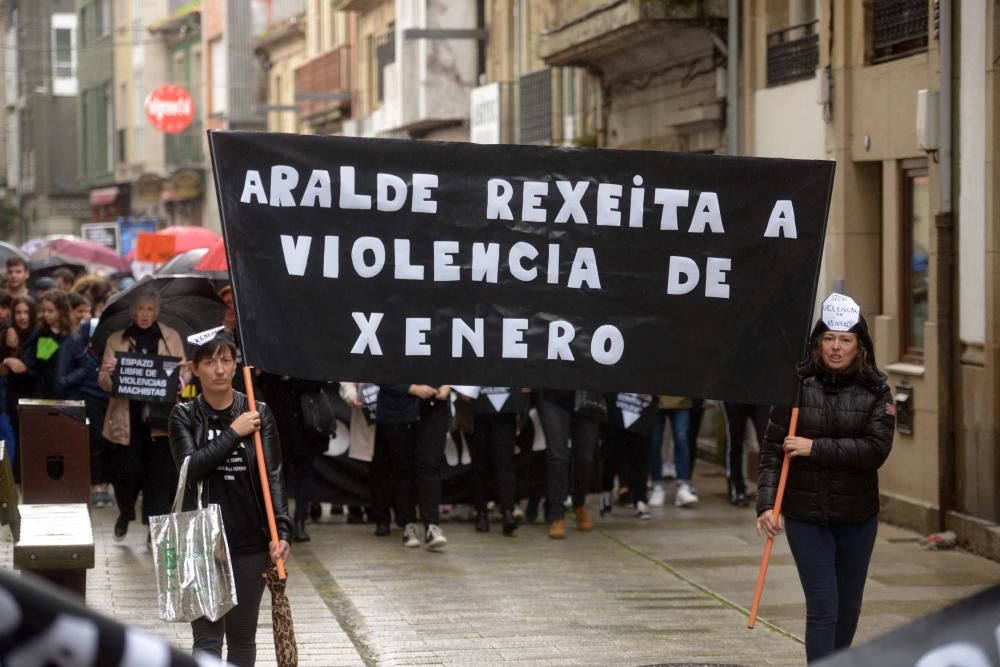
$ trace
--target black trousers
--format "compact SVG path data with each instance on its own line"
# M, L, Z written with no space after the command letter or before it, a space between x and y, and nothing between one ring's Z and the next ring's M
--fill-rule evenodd
M420 421L412 424L377 424L375 450L371 469L373 508L373 519L377 522L387 522L390 497L397 525L401 527L416 521L416 507L419 503L421 520L426 524L438 523L441 498L441 483L440 466L443 458L449 419L449 407L447 401L425 400L421 402Z
M744 453L744 441L747 419L752 420L758 439L762 444L768 420L770 410L769 406L737 403L723 402L723 413L726 423L727 434L726 443L726 473L731 495L746 493L746 484L743 465Z
M516 483L513 457L514 453L516 432L516 415L512 413L476 415L474 419L474 431L470 439L471 467L471 481L475 506L477 511L485 511L491 496L490 490L491 470L496 481L496 497L503 511L512 511L516 500Z
M192 652L205 652L221 659L224 637L227 645L227 662L238 667L253 667L256 659L256 637L260 605L265 585L263 574L271 563L269 554L264 552L250 555L235 555L231 557L238 604L218 620L213 622L205 618L197 619L191 623L193 640Z
M538 412L546 442L547 480L546 520L550 522L564 517L564 503L568 492L572 494L573 507L582 507L585 503L587 490L595 461L600 425L597 420L578 414L556 403L542 399L538 404ZM572 482L569 474L572 456ZM569 447L570 439L573 446Z
M89 396L84 396L86 416L89 422L90 450L91 458L91 485L107 484L112 481L112 446L103 436L103 426L108 403L108 399Z
M295 499L294 521L303 522L308 518L309 510L312 499L314 462L316 457L315 453L302 456L297 456L291 460L292 494Z
M148 523L148 517L170 513L178 479L178 471L171 456L168 438L164 436L152 437L149 433L149 428L133 423L132 444L126 446L114 444L113 448L115 461L113 480L115 495L120 514L130 521L136 518L135 507L140 491L143 495L142 523Z
M634 502L647 502L647 482L649 475L649 436L636 433L614 426L607 426L602 430L603 436L602 448L606 449L612 461L617 461L620 483L628 488ZM608 479L602 475L602 490L611 490L606 488Z

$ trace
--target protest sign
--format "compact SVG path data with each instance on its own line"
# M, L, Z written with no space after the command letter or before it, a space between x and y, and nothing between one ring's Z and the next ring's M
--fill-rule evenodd
M210 144L246 362L274 373L315 380L355 377L382 383L426 382L695 395L754 403L791 404L797 383L794 370L809 332L834 169L831 162L764 159L646 152L427 142L212 131Z
M181 359L177 357L144 354L128 352L116 352L117 363L115 372L112 378L112 397L149 402L172 402L176 400L179 380L178 369Z

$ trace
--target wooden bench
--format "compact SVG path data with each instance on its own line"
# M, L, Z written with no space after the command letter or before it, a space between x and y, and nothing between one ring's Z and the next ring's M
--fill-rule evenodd
M15 540L13 554L14 568L31 572L78 594L85 599L87 570L94 567L94 542L89 509L84 503L42 504L18 505L17 489L14 484L11 462L4 443L0 440L0 524L10 526Z

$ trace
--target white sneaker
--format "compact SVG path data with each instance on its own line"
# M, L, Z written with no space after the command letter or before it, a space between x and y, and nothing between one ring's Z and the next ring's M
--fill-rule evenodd
M678 484L678 486L675 498L675 505L678 507L691 507L695 505L699 502L698 496L692 491L689 485L685 483Z
M663 464L661 469L662 475L664 479L676 479L677 476L675 464L671 462Z
M665 490L662 484L656 484L653 488L649 501L649 505L655 507L662 507L665 503Z
M426 531L424 542L425 547L430 550L437 550L442 548L447 544L447 540L439 526L436 524L430 524Z
M647 503L642 501L638 501L636 511L636 518L643 521L652 519Z
M420 541L417 530L416 524L412 523L407 523L404 529L403 536L403 547L416 548L420 546Z

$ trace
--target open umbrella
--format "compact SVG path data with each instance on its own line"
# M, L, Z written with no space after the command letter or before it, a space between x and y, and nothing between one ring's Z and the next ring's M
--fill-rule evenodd
M108 339L113 332L126 328L130 322L130 310L138 292L149 287L160 293L161 304L158 321L177 330L183 341L190 335L221 325L227 307L218 296L210 280L202 276L148 276L126 290L117 293L110 298L91 339L95 355L101 358Z
M83 263L77 260L71 260L54 256L43 259L35 259L29 260L28 266L30 274L28 282L29 290L34 290L38 279L45 277L51 277L54 272L61 268L66 268L72 271L77 278L87 271Z
M32 259L44 259L50 257L59 257L74 260L78 260L87 265L91 272L98 272L99 267L105 267L114 272L126 273L131 271L131 265L126 259L108 247L86 240L55 239L39 249L32 255Z
M217 243L208 249L208 250L193 267L195 271L215 271L228 272L228 263L224 241L221 238Z
M177 255L155 271L155 275L184 275L193 273L195 266L202 257L208 252L208 248L196 248Z
M15 256L19 257L27 262L28 260L28 256L15 246L9 243L0 241L0 267L4 266L6 261L10 257Z

